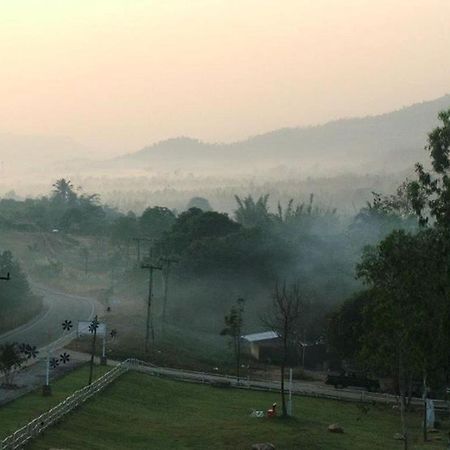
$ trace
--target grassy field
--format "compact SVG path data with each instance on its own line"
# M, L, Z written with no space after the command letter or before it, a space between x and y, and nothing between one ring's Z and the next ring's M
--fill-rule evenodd
M279 450L303 449L314 450L353 449L357 450L402 449L402 443L393 439L393 434L399 431L399 416L393 409L379 406L372 407L365 413L355 404L300 397L296 397L294 407L295 417L287 420L249 417L250 409L266 409L279 398L277 394L217 388L168 380L132 372L123 376L102 393L68 416L59 424L51 428L31 444L30 449L62 448L67 449L196 449L249 449L254 442L273 442ZM0 426L1 434L24 421L25 417L36 415L43 409L81 385L85 381L86 370L82 369L58 381L55 386L56 395L51 399L44 399L34 393L0 409ZM426 444L420 444L420 414L410 414L409 420L413 433L414 449L441 449L446 447L445 432L432 436L443 438ZM339 423L345 430L344 434L333 434L326 431L330 423Z
M88 366L84 366L55 381L52 385L53 395L50 397L43 397L40 389L32 393L26 395L1 407L0 408L0 436L2 439L22 426L32 419L51 408L75 391L85 386L88 380ZM94 377L97 378L110 369L102 366L96 366L94 372Z

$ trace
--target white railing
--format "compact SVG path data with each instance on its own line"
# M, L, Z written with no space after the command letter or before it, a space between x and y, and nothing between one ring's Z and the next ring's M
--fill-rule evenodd
M232 387L256 390L271 391L280 391L280 380L268 380L245 377L241 377L238 383L236 376L217 374L159 367L143 361L135 359L130 359L130 368L157 376L167 377L184 381L213 384L228 383ZM395 404L399 404L399 397L395 395L384 393L368 392L364 390L359 390L339 389L323 387L317 388L317 386L311 387L304 383L294 381L291 392L295 395L352 402ZM444 400L434 400L435 408L442 410L449 411L449 402ZM420 398L412 398L411 404L421 406L424 400ZM288 393L289 384L287 380L285 382L285 389Z
M59 420L65 415L82 404L88 399L103 389L118 377L129 370L129 360L126 360L115 367L96 380L90 385L86 386L81 389L76 391L71 395L57 405L33 420L3 440L0 445L0 450L13 450L21 448L30 440L38 435L47 428Z
M156 376L165 377L187 382L223 385L227 384L235 388L268 391L280 391L280 381L270 381L259 379L241 378L238 383L237 378L233 376L159 367L147 362L133 358L129 358L116 366L90 385L79 390L51 409L30 422L3 440L0 445L0 450L14 450L20 448L37 435L98 392L104 388L118 377L129 370L134 370ZM296 395L353 402L377 402L389 404L398 404L398 397L389 394L373 393L362 391L339 390L333 389L309 389L296 382L292 387L292 394ZM449 403L443 400L434 400L436 408L448 411ZM421 405L424 401L415 397L412 403ZM289 385L286 381L286 393Z

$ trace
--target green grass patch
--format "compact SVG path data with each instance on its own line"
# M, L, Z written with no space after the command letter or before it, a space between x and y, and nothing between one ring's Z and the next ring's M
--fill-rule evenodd
M252 408L265 410L275 401L279 401L278 394L243 390L213 388L209 386L179 382L130 371L80 408L67 416L61 423L51 428L31 444L30 449L62 448L74 450L79 449L192 449L198 450L221 449L225 450L248 449L256 442L272 442L278 450L306 449L311 450L333 450L337 449L370 450L402 449L402 442L393 440L393 435L400 430L400 420L397 412L388 407L372 406L366 413L356 404L301 397L296 397L294 407L295 417L287 420L280 419L252 418L249 414ZM441 431L442 440L424 444L420 444L420 413L410 413L408 418L413 432L413 450L438 449L445 447L445 431ZM345 430L344 434L333 434L326 431L330 423L339 423ZM75 378L69 384L73 386ZM23 406L31 400L27 399Z
M52 396L43 398L41 388L5 405L0 408L0 435L1 439L12 433L33 419L54 406L69 396L75 391L85 386L88 381L89 367L86 365L81 368L74 371L52 383ZM94 377L97 378L111 368L100 366L94 367Z
M110 343L111 349L109 353L112 359L121 360L131 355L139 359L147 360L158 365L168 367L175 367L194 370L202 370L212 372L215 367L219 367L222 373L232 371L234 374L234 356L228 339L222 336L190 329L182 328L172 325L167 326L164 336L157 336L156 343L152 345L149 353L145 353L143 347L143 332L145 326L142 320L142 326L137 325L140 318L135 318L132 323L136 324L136 329L131 330L115 342ZM123 317L117 317L119 321L123 321ZM120 322L116 326L120 330ZM136 330L142 331L139 335Z

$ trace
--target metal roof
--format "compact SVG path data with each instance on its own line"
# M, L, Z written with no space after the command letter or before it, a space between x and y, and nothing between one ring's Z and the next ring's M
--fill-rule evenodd
M267 340L275 339L280 337L279 334L273 331L267 331L265 332L255 333L247 335L242 336L242 340L243 339L249 342L255 342Z

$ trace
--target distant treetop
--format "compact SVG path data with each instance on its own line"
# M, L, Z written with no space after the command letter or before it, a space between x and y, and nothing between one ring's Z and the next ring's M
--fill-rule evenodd
M189 200L189 201L186 207L187 211L188 210L192 208L196 208L200 209L205 212L210 211L212 211L212 208L208 200L208 199L201 197L194 197Z

